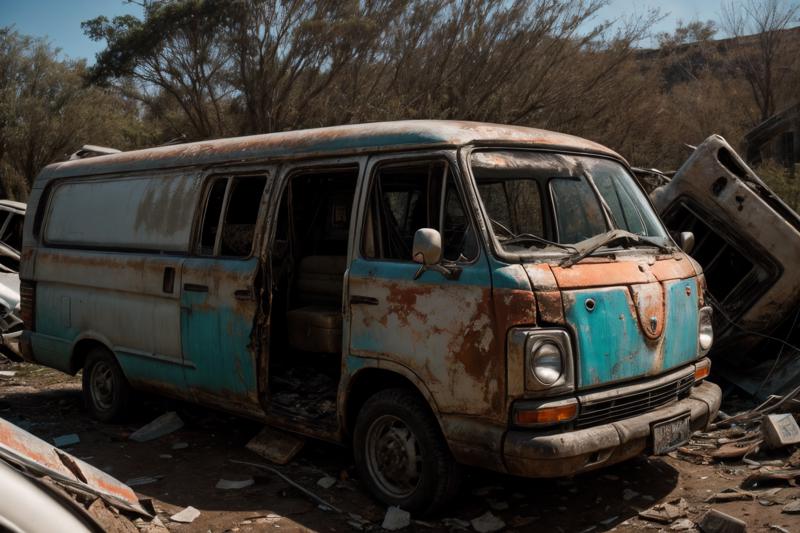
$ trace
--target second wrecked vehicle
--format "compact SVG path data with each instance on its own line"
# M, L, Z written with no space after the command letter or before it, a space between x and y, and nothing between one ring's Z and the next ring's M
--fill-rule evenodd
M187 144L66 162L47 167L35 181L26 218L22 264L23 353L30 360L71 373L83 370L84 394L93 416L109 421L123 412L131 386L230 410L297 433L352 445L361 479L382 501L416 512L433 511L456 493L460 463L534 478L568 475L615 463L644 452L664 454L717 415L720 389L707 381L712 333L701 268L673 243L621 156L604 147L575 137L526 128L455 122L416 121L338 127Z
M717 339L713 353L717 374L764 401L770 394L786 394L800 384L800 361L794 348L798 341L798 318L800 314L800 280L796 268L800 261L800 216L767 186L722 137L713 134L699 145L672 178L653 190L651 196L666 225L676 234L683 231L692 232L696 241L690 253L702 265L708 280L708 299L715 309L714 324Z

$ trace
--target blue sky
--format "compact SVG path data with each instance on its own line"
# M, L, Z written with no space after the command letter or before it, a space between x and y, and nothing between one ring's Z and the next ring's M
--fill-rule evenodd
M47 37L54 46L60 48L63 54L73 59L86 58L92 63L95 54L102 48L102 43L94 43L85 36L79 26L82 21L101 15L109 17L128 13L137 15L141 14L141 7L126 3L121 0L0 0L0 26L14 25L20 33L41 37ZM667 17L653 28L653 32L671 31L678 21L717 19L720 8L720 1L686 0L611 0L611 4L598 13L597 22L604 20L613 20L636 13L645 13L649 7L658 7Z

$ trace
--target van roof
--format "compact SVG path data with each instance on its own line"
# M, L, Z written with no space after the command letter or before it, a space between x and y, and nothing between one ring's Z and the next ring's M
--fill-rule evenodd
M339 126L203 141L145 149L52 164L37 177L35 187L41 187L50 179L67 176L90 175L143 170L241 162L280 158L344 155L353 153L378 152L465 145L471 143L505 142L527 144L533 146L602 154L621 159L615 152L597 143L575 136L532 128L465 121L413 120Z

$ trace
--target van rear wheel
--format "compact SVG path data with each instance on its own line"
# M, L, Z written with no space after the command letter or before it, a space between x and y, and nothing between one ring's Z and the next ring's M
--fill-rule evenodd
M91 350L87 356L83 367L82 388L84 402L91 415L96 419L103 422L118 421L122 419L126 411L130 394L130 387L121 369L114 356L106 348L96 347Z
M425 402L416 393L403 389L391 389L375 394L365 403L358 416L354 433L354 451L356 466L362 481L377 498L388 505L394 505L413 513L422 515L430 514L450 501L457 492L460 469L453 458L436 421Z

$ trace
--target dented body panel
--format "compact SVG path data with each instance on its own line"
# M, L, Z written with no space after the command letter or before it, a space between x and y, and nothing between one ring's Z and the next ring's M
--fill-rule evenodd
M696 243L691 253L704 270L710 302L715 308L714 322L717 340L712 354L721 374L750 393L764 398L770 394L783 394L796 386L798 372L795 358L768 360L784 350L780 347L764 348L765 335L783 338L793 335L792 321L800 308L800 285L796 267L800 260L800 216L782 201L754 172L722 137L713 135L700 144L670 180L652 192L651 197L669 229L675 233L693 231Z
M26 358L69 372L78 372L86 346L100 345L113 352L131 385L228 410L307 435L339 442L348 441L373 376L417 391L430 407L455 458L462 463L531 476L574 473L617 461L644 450L650 422L689 412L692 427L702 427L717 411L719 391L713 385L694 383L695 367L702 354L698 347L698 311L703 304L699 268L678 249L612 249L564 267L565 250L512 258L497 253L489 218L461 150L494 145L594 157L626 167L624 160L606 148L581 139L533 129L458 122L416 121L330 128L179 145L68 162L48 167L36 180L25 226L22 277L33 297L35 321L22 336ZM373 234L369 201L378 170L385 161L433 161L446 171L438 190L454 192L465 208L456 221L475 236L475 253L422 269L410 258L379 259L364 252L362 235ZM279 288L282 267L295 268L307 258L306 265L344 265L344 272L314 271L284 292L321 291L334 299L303 310L319 321L307 324L307 335L329 333L342 323L334 416L320 421L275 401L271 362L285 346L274 342L278 325L296 308ZM324 166L358 168L349 219L340 204L318 220L350 224L336 235L346 235L346 257L314 251L280 265L274 259L303 243L279 242L281 207L295 168L305 172ZM254 175L267 176L248 256L202 253L206 231L218 231L204 222L211 205L213 177ZM90 214L99 205L81 192L79 182L103 183L92 194L121 194L117 184L126 182L137 208L127 222L123 213L107 229L70 221L70 204ZM542 331L560 343L561 373L553 384L540 383L532 371L531 346ZM573 417L545 427L529 426L514 417L521 408L538 408L550 402L577 404ZM572 458L554 470L533 460L544 442L556 447L560 437L572 443L547 454ZM611 424L634 425L638 440L632 446L618 439L601 446L595 440L615 429ZM618 399L634 400L657 389L659 402L640 404L636 422L615 406ZM608 410L612 418L589 429L584 406ZM64 224L50 232L54 211ZM585 452L576 459L570 450L579 444ZM445 211L445 200L427 212ZM709 399L701 409L697 395Z

